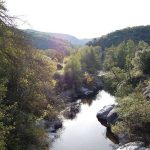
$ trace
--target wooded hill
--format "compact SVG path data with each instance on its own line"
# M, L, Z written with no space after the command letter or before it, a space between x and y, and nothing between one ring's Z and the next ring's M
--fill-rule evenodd
M116 46L119 44L124 41L126 42L128 40L132 40L137 43L138 42L142 40L143 41L149 44L150 44L150 25L146 26L139 26L135 27L127 28L110 33L99 38L96 38L91 41L88 42L87 45L97 46L101 46L103 48L107 48L113 46L111 45Z
M25 34L27 34L29 40L32 46L37 49L54 49L58 51L64 52L65 53L70 52L73 47L77 47L85 45L89 40L87 39L79 39L71 35L58 33L52 33L36 31L37 30L26 29L28 30L24 30Z
M35 49L44 49L42 50L49 49L54 49L60 52L67 53L68 53L68 50L69 52L72 47L73 47L71 43L63 39L52 36L47 33L37 31L33 30L24 30L24 32L27 36L30 43Z

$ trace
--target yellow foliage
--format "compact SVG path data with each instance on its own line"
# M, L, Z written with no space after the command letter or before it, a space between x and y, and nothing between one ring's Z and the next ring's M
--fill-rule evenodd
M94 78L92 76L91 77L89 73L85 72L84 74L84 78L86 82L86 84L89 84L93 82Z

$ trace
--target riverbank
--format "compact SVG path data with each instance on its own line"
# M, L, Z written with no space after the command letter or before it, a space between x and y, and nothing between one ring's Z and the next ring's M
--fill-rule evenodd
M103 86L103 84L100 76L94 75L93 74L89 77L93 80L88 84L84 82L75 92L74 89L64 89L57 92L61 92L59 94L60 99L62 100L63 108L60 114L54 115L57 117L51 118L43 119L40 121L39 121L38 125L48 133L50 138L49 140L52 142L58 135L57 132L59 129L63 128L63 118L69 119L73 119L77 116L75 115L80 112L80 108L81 102L79 99L84 99L88 98L88 99L93 97L98 94L99 90L102 90ZM57 76L58 83L56 84L60 84L62 81L63 79L60 75L59 77Z
M74 90L73 86L72 88L67 87L63 88L60 89L62 90L59 90L59 93L62 98L66 104L71 102L75 102L77 100L82 98L82 99L91 97L95 96L98 92L98 91L103 89L104 85L103 84L102 78L98 75L92 74L88 74L90 79L87 79L83 80L82 84L77 87ZM58 80L58 83L59 87L58 89L60 88L63 83L63 77L60 76ZM89 80L91 81L86 81Z
M126 147L134 147L135 145L143 148L143 149L145 148L142 143L142 146L137 143L139 142L135 140L131 140L131 137L127 136L129 135L124 132L125 133L119 133L117 134L111 130L111 126L115 125L117 123L119 115L118 116L117 109L117 105L113 103L114 104L104 106L99 112L97 116L98 119L102 124L103 125L107 127L106 137L107 135L115 144L119 144L121 149L126 146ZM82 94L77 93L80 96L76 97L68 92L67 90L66 92L62 97L66 98L65 101L65 109L62 114L64 116L65 120L68 119L74 120L77 116L78 113L80 113L81 109L82 102L84 102L84 100L83 99L92 97L92 96L97 94L98 90L103 88L104 86L102 77L100 75L99 82L100 83L98 87L93 89L97 89L95 91L90 89L88 85L88 87L83 87L81 88ZM51 132L48 134L51 134L53 138L54 141L58 136L57 133L57 129L55 132ZM82 101L81 101L77 101L77 98L82 98ZM64 129L64 122L63 124L60 128ZM89 104L90 106L92 102L90 100ZM148 92L144 92L146 95L146 97ZM146 91L148 91L149 88L146 88ZM131 143L134 141L135 141L135 143ZM124 144L125 146L123 146ZM127 144L128 143L130 144Z
M150 145L146 145L148 144L144 142L146 141L136 141L135 139L131 139L127 133L127 132L117 134L113 133L112 128L112 126L116 124L119 120L121 120L121 118L119 118L119 116L117 112L117 105L113 104L112 105L108 105L104 106L101 110L99 110L97 114L97 118L101 124L107 127L107 130L110 130L111 134L112 133L114 141L118 140L119 148L116 150L131 150L129 149L136 150L138 149L143 150L150 150Z

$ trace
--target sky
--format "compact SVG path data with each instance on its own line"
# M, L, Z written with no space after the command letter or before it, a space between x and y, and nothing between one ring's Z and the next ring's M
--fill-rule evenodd
M106 34L116 30L122 29L128 27L143 25L150 25L150 0L5 0L7 9L9 10L9 14L16 16L23 21L17 21L18 28L25 29L29 28L34 29L40 31L46 32L63 33L73 35L79 38L90 38L99 37Z

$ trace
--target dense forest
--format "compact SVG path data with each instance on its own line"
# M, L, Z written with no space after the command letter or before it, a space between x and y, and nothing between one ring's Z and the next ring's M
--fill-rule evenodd
M127 134L131 141L137 140L141 140L147 142L145 143L150 143L150 132L149 128L150 124L150 103L149 90L150 58L150 47L148 41L149 26L144 27L136 27L119 31L106 35L106 43L109 45L104 45L100 42L103 37L99 39L95 39L88 43L89 46L92 42L92 46L87 47L83 48L77 52L71 57L76 57L76 59L71 58L70 64L74 65L77 60L76 70L74 69L69 72L73 72L77 76L73 76L74 86L78 85L77 88L81 82L81 74L85 71L89 74L89 78L92 78L91 74L95 74L99 70L103 70L107 73L103 78L105 89L117 97L118 108L117 109L119 116L120 120L114 125L112 129L114 133L118 134L123 133ZM119 41L116 40L116 34L120 34ZM86 54L82 55L85 51ZM97 41L97 43L93 42Z
M36 49L44 49L42 50L50 49L54 49L60 52L61 53L65 53L65 54L69 53L70 50L73 46L70 42L54 36L52 36L46 33L36 31L32 30L23 30L24 34L28 37L28 41L32 46L33 47Z
M34 49L28 44L26 35L21 31L15 28L14 23L14 18L7 15L7 10L5 7L4 2L0 1L0 42L1 40L0 47L0 136L0 149L2 150L9 149L13 150L34 149L46 149L47 143L44 142L47 136L45 131L37 125L38 121L43 118L56 118L57 114L61 109L60 105L61 101L57 96L54 91L55 83L53 76L57 68L56 62L46 55L39 51Z
M148 143L150 142L150 136L149 138L150 132L149 128L150 122L150 112L149 89L150 57L150 48L148 44L143 41L141 41L137 44L131 40L126 41L128 42L121 42L117 47L112 46L112 47L106 49L106 53L104 63L103 63L105 70L110 71L104 78L106 89L113 93L117 97L118 107L117 111L118 111L120 119L113 127L114 133L127 133L131 140L142 140Z
M141 26L139 27L129 28L111 33L103 37L98 39L94 39L94 40L88 43L88 45L99 46L103 47L103 57L102 68L108 73L104 77L104 84L106 89L111 93L117 97L118 108L117 109L119 116L120 120L112 128L114 133L118 134L123 133L127 134L131 141L137 140L141 140L147 142L145 143L150 143L150 132L149 128L150 124L150 111L149 113L150 108L149 85L150 63L150 59L149 32L149 26Z

